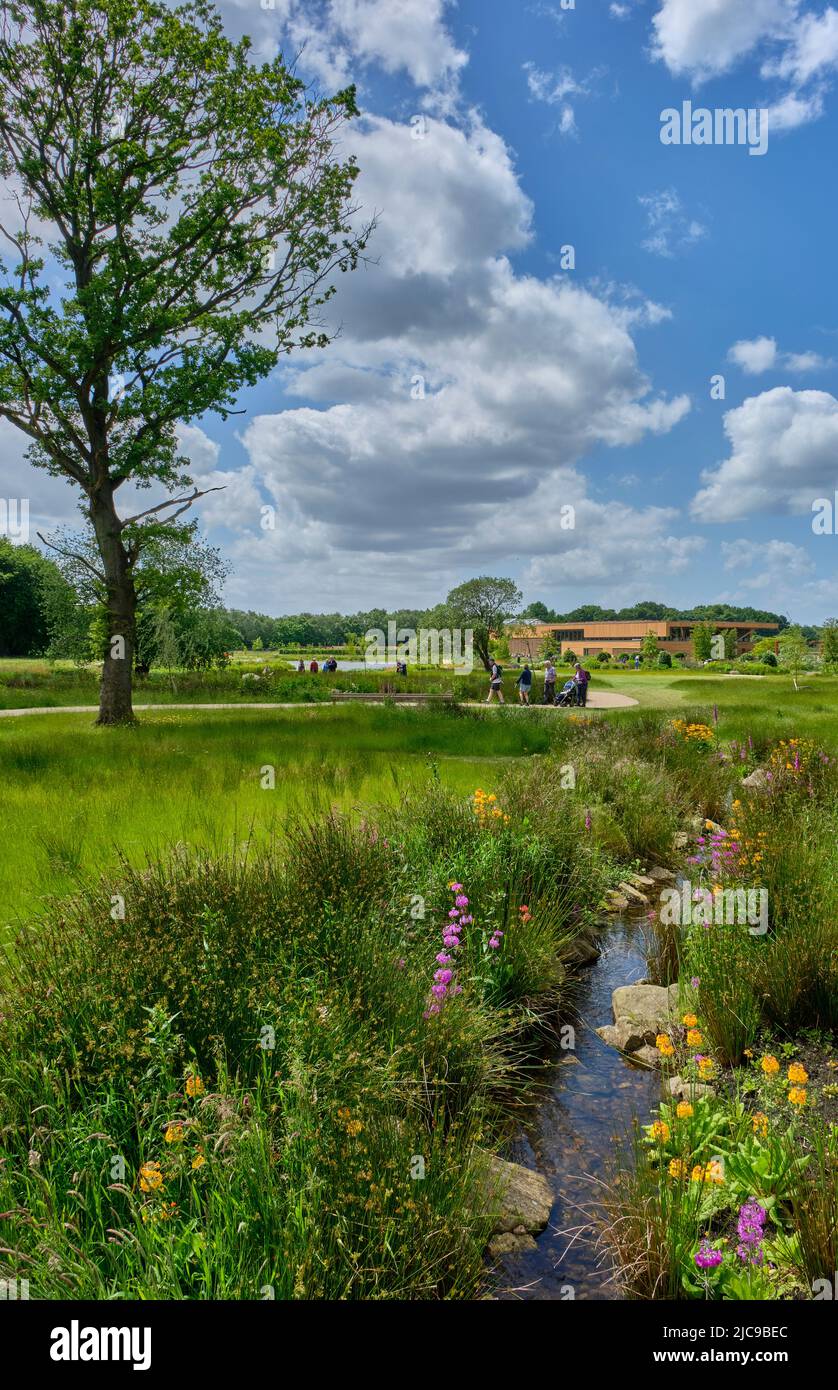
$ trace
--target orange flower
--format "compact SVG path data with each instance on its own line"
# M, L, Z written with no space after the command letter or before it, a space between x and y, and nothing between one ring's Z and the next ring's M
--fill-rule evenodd
M776 1075L779 1071L780 1067L777 1058L769 1054L762 1058L760 1065L763 1072L767 1076Z

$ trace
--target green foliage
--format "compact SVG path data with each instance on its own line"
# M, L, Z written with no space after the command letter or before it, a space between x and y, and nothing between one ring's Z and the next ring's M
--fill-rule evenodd
M710 660L712 653L712 629L709 623L703 621L694 628L692 636L693 655L696 661L701 662Z
M472 630L475 651L487 669L490 664L490 639L492 635L500 633L505 622L516 615L523 598L515 582L510 579L482 576L466 581L449 592L445 605L451 616L451 626Z

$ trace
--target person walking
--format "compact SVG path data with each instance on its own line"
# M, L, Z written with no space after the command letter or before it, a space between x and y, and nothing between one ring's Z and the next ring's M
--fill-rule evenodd
M587 702L587 693L590 676L589 672L577 662L575 668L574 682L576 687L576 702L578 706L585 707Z
M545 705L551 705L555 703L557 674L553 662L552 657L548 657L545 671L544 684L544 701Z
M516 683L518 688L519 700L521 705L529 706L530 702L530 695L532 683L532 671L528 663L525 663L524 667L519 676Z
M297 673L305 673L305 665L304 660L300 657L297 668Z
M318 673L319 669L319 665L316 659L317 658L313 658L310 663L309 669L310 673Z
M500 704L505 704L502 686L503 671L501 666L494 660L491 667L489 692L487 698L486 703L491 703L494 695L497 695Z

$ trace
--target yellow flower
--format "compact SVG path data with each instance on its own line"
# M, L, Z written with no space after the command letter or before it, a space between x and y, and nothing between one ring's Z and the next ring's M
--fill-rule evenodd
M193 1159L191 1163L191 1168L194 1170L198 1170L205 1164L206 1160L204 1155L199 1153Z
M807 1097L807 1093L806 1088L794 1086L789 1089L788 1098L790 1103L796 1106L802 1107L806 1105Z
M357 1119L352 1119L347 1122L346 1128L347 1134L351 1137L355 1137L361 1133L364 1127L361 1121Z
M195 1075L187 1078L186 1083L186 1093L188 1097L193 1098L199 1096L205 1092L205 1086L200 1076Z
M160 1170L160 1164L156 1162L149 1162L142 1165L139 1171L140 1188L144 1192L148 1193L161 1190L163 1186L163 1176Z
M763 1072L766 1076L776 1075L779 1071L779 1063L775 1056L769 1054L762 1058L760 1065Z
M705 1174L703 1165L699 1164L694 1166L691 1172L691 1181L696 1182L703 1182L705 1179Z
M691 1014L685 1014L682 1018L682 1024L688 1028L694 1028L697 1024L697 1019L696 1015L689 1013Z
M651 1126L651 1136L656 1142L667 1143L670 1137L670 1128L665 1122L658 1120Z
M809 1079L808 1074L803 1066L798 1063L792 1063L789 1067L787 1073L788 1080L794 1084L805 1085Z
M166 1129L164 1138L166 1143L175 1143L182 1142L185 1136L183 1124L170 1124Z
M679 1119L686 1119L692 1117L694 1113L694 1107L688 1102L681 1101L676 1108L676 1114Z
M724 1173L723 1165L719 1159L713 1159L708 1162L706 1169L705 1180L721 1185L725 1183Z
M694 1028L688 1029L686 1041L689 1046L700 1046L702 1043L702 1035L700 1031Z
M767 1136L769 1123L767 1115L761 1112L756 1112L752 1118L752 1125L753 1133L763 1138Z
M702 1058L698 1065L700 1076L705 1080L710 1078L714 1075L715 1069L715 1064L711 1058Z
M663 1057L673 1056L675 1050L670 1038L667 1034L659 1034L656 1038L656 1047Z
M497 799L496 794L490 794L487 799L490 803L496 801Z
M687 1168L684 1161L676 1158L670 1161L668 1169L670 1176L677 1179L684 1179L687 1175Z

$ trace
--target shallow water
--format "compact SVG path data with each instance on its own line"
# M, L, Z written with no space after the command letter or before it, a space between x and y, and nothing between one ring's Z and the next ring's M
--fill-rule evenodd
M537 1250L505 1257L498 1266L496 1295L502 1299L547 1300L569 1299L606 1300L621 1297L609 1277L609 1270L587 1240L571 1241L571 1232L587 1220L578 1207L590 1208L597 1195L592 1179L604 1175L614 1151L613 1137L628 1135L635 1115L645 1124L660 1097L660 1074L629 1065L618 1052L604 1045L593 1029L612 1022L611 995L616 987L646 979L647 971L640 934L629 922L617 922L603 934L601 958L581 974L567 1018L576 1030L575 1051L556 1050L540 1081L539 1098L524 1120L521 1134L506 1156L544 1174L556 1194L548 1226L537 1239Z

